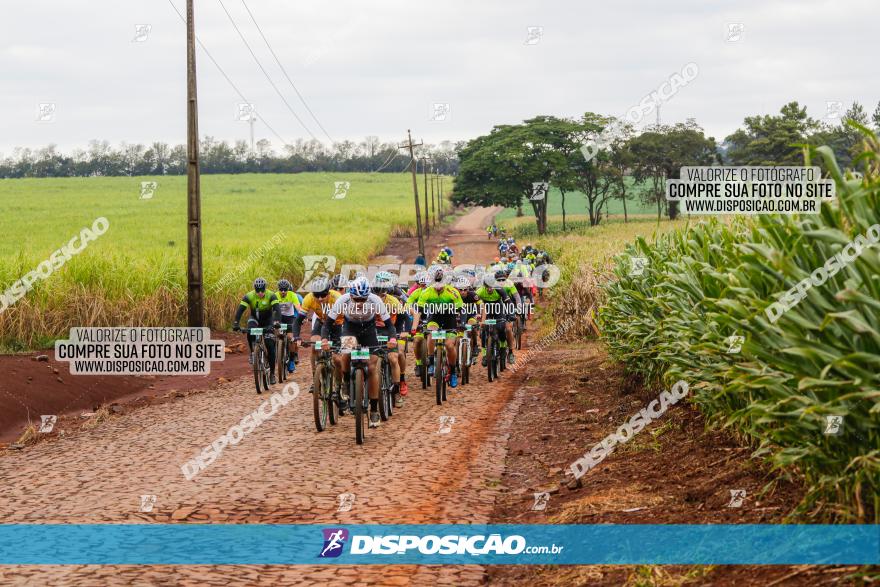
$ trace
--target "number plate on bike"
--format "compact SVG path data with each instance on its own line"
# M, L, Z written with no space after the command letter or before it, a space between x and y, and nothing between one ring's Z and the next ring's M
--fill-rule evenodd
M377 336L378 343L379 342L388 342L388 336Z
M320 341L316 341L314 344L314 349L317 350L322 350L322 342Z
M351 355L353 359L360 360L365 360L369 359L370 355L369 350L365 349L354 349Z
M445 339L446 335L446 331L436 330L431 332L431 338L434 340L440 340Z
M259 336L263 334L263 329L261 328L251 328L249 331L251 335L255 336Z
M472 330L472 326L470 325L465 325L465 331L469 332L470 331Z
M494 319L487 319L483 322L487 325L496 325L496 320Z
M283 332L287 330L287 324L280 324L279 329Z

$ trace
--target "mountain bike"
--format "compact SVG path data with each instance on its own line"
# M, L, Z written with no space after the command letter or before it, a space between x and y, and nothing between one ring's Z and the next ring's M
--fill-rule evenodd
M421 356L416 358L421 361L422 368L421 371L421 377L422 389L426 389L430 386L431 378L428 369L428 341L427 336L424 335L426 328L426 324L421 324L419 327L419 332L423 337L422 349Z
M288 324L282 323L278 326L279 334L277 338L276 347L277 378L279 383L287 380L288 376L287 368L287 364L290 358L290 352L286 334L287 334Z
M449 372L449 367L447 360L445 343L446 337L446 331L437 329L435 330L430 330L431 338L434 342L434 365L435 393L437 405L441 405L447 398L447 376Z
M516 350L520 350L523 332L523 322L525 318L523 314L517 312L514 316L514 341Z
M260 395L264 389L268 392L270 376L273 366L269 364L267 344L274 344L274 337L271 331L267 332L262 328L249 328L248 333L254 337L253 347L250 354L256 392Z
M336 375L332 359L333 352L338 350L339 346L333 346L327 351L322 350L322 341L316 341L313 348L313 352L317 353L315 369L313 376L313 407L315 423L318 432L324 431L327 426L327 420L332 425L337 424L337 411L341 402L339 391L341 384Z
M484 319L482 327L487 333L485 345L487 364L487 375L489 383L498 378L498 370L499 338L496 319Z
M351 350L350 363L350 384L349 396L355 421L355 437L357 445L363 445L365 438L365 431L368 425L367 421L369 413L368 378L370 351L369 347L361 347Z
M377 365L380 374L379 397L379 413L382 421L387 421L393 414L393 406L395 401L393 387L391 365L389 357L389 350L386 345L390 337L381 335L376 338L380 342L380 346L375 353L379 358Z
M472 326L468 324L464 326L464 330L459 338L457 351L458 361L458 368L462 384L469 384L469 375L472 356L471 342L471 336Z

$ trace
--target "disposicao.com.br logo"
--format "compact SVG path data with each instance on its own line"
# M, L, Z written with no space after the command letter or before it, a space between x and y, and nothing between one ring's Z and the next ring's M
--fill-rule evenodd
M564 547L555 545L529 546L523 536L514 534L504 537L500 534L495 533L487 535L427 535L423 536L411 535L352 535L348 552L352 555L405 555L409 553L421 555L470 555L474 556L489 555L551 554L560 554ZM349 537L348 531L341 528L322 529L324 541L319 558L336 557L343 553L345 543Z

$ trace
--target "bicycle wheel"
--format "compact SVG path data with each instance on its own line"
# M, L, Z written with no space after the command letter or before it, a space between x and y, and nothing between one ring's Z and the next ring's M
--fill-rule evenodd
M502 347L499 343L498 354L498 361L500 373L501 372L505 371L506 367L506 360L508 349L506 344Z
M469 384L470 356L470 340L467 338L463 338L459 350L459 361L461 380L461 384Z
M330 424L334 426L337 422L337 416L336 412L338 408L335 401L332 400L333 395L336 384L336 379L335 372L332 366L325 366L324 379L327 392L328 414Z
M385 367L388 360L380 355L378 365L380 375L379 404L379 412L381 421L387 421L391 414L390 413L388 407L388 397L390 394L390 389L386 386Z
M385 379L385 386L388 391L388 416L394 416L394 403L397 398L396 396L400 391L394 392L394 384L391 380L391 363L387 361L385 363L385 370L382 372Z
M262 356L260 352L262 347L256 343L251 354L252 367L256 391L257 395L262 393L261 380L262 382L261 364Z
M328 418L329 404L329 394L330 390L326 387L325 366L319 363L316 367L314 376L314 380L316 384L312 394L313 398L313 408L315 425L318 432L325 431Z
M521 318L518 316L516 319L515 344L516 351L521 349L522 338L523 332Z
M364 396L365 392L364 385L364 371L361 369L355 369L351 380L354 389L351 390L354 398L355 437L357 445L363 445L365 436L365 420L367 416L364 409Z
M427 389L430 385L430 376L428 372L428 339L427 336L423 342L422 361L422 388Z
M277 374L277 378L280 383L287 380L287 362L289 355L289 351L286 338L282 338L280 341L276 341L276 352Z
M497 347L495 342L495 338L491 333L486 339L486 375L489 379L489 383L492 383L495 379L495 350Z
M263 386L264 390L268 391L270 387L270 374L274 366L269 364L268 351L266 344L264 339L263 347L261 351L262 353L262 374Z
M445 348L440 340L435 343L435 360L434 364L435 368L435 392L437 405L442 405L445 393L443 386L445 382L445 362L444 364L445 354L444 352Z

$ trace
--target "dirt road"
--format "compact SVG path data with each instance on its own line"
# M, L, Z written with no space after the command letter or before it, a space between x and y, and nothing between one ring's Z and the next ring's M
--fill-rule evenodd
M189 481L181 474L181 465L256 408L261 400L245 376L216 389L114 417L91 430L78 432L19 451L7 451L0 459L0 475L6 489L0 497L0 523L141 523L145 522L222 523L489 523L504 460L507 430L517 407L509 403L518 376L508 376L489 386L480 368L473 385L459 387L444 406L436 406L432 394L413 384L408 403L378 430L370 430L365 446L355 446L351 416L320 435L315 431L308 385L310 380L304 360L293 380L302 388L300 395ZM486 570L480 567L401 567L380 569L365 567L132 567L20 567L0 567L0 584L50 583L74 585L119 584L226 584L231 579L263 584L367 583L374 584L481 584ZM496 251L482 229L493 211L480 209L460 218L446 240L454 248L456 262L473 263L489 261ZM340 493L355 494L352 510L338 513ZM140 512L142 494L157 496L152 512ZM439 434L441 416L455 416L450 433Z

